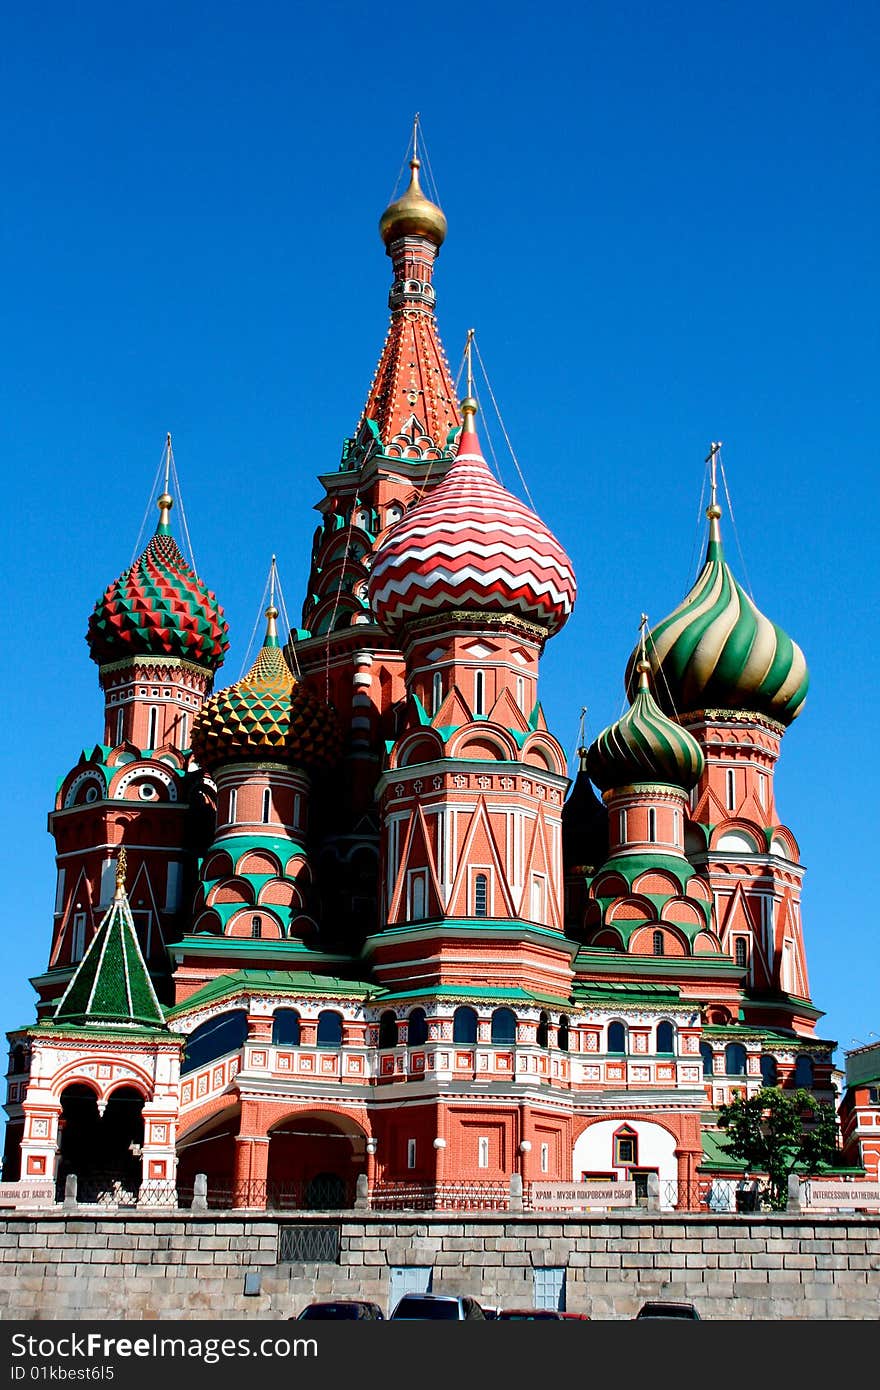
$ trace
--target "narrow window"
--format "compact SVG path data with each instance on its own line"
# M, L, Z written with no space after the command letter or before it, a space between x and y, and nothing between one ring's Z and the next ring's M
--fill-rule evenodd
M544 905L544 880L537 876L533 876L531 886L531 910L530 917L533 922L543 922L545 914Z
M417 1007L411 1011L408 1017L407 1042L409 1046L423 1046L428 1039L427 1019L423 1008Z
M420 873L411 877L410 884L410 920L416 921L423 920L426 914L426 888L425 877Z
M625 843L627 839L627 813L625 810L620 812L619 821L619 839L621 844Z
M181 715L180 726L180 746L181 750L186 749L188 745L189 726L188 722L189 716L185 710Z
M561 1051L569 1051L569 1035L570 1021L567 1015L561 1015L557 1032L557 1042L558 1046Z
M55 913L58 914L62 911L64 898L64 892L66 875L66 871L63 867L58 869L55 904Z
M549 1143L542 1143L540 1147L540 1171L546 1174L549 1170Z
M166 897L165 908L167 912L176 912L180 904L181 874L181 864L176 861L170 861L167 866Z
M477 917L487 917L488 895L488 879L486 874L482 873L478 873L475 877L474 884L474 915Z
M712 1047L706 1042L700 1043L700 1052L702 1060L703 1074L704 1077L710 1077L714 1075L714 1055Z
M814 1076L813 1063L810 1057L803 1055L799 1055L796 1062L794 1077L794 1082L796 1087L801 1088L812 1089L814 1082Z
M263 790L262 805L262 824L270 824L271 804L271 791L268 787Z
M778 1083L778 1069L776 1058L768 1053L761 1056L760 1067L763 1087L775 1087Z
M657 1033L657 1053L665 1055L674 1054L675 1049L674 1042L675 1035L673 1025L668 1021L662 1021L658 1024Z
M398 1043L398 1021L394 1010L385 1010L381 1016L379 1024L378 1045L380 1049L387 1049L396 1047Z
M413 1169L416 1167L416 1141L413 1137L407 1140L407 1169Z
M293 820L294 826L298 827L300 825L301 807L301 796L298 792L294 797Z
M536 1045L540 1047L547 1047L549 1042L549 1017L546 1011L541 1011L536 1034Z
M481 1135L478 1139L478 1168L485 1169L489 1167L489 1138Z
M116 727L116 743L117 745L121 743L123 739L124 711L122 707L117 710Z
M254 916L251 920L251 939L258 939L262 938L262 918L259 916Z
M231 789L229 793L228 808L228 822L232 824L236 823L237 815L237 789Z
M476 1043L477 1037L477 1016L475 1010L468 1006L461 1006L455 1010L453 1017L453 1042L462 1045L472 1045Z
M436 714L439 710L442 703L443 695L443 679L442 672L438 670L433 673L432 682L432 713Z
M762 808L766 808L767 800L767 778L762 772L758 776L758 791L760 804Z
M73 918L73 924L71 954L71 962L75 963L80 961L83 957L85 945L86 913L76 913Z
M316 1040L317 1046L338 1047L342 1042L342 1016L334 1011L330 1010L324 1010L319 1013Z
M653 931L653 956L664 956L664 935L661 929Z
M656 842L657 836L657 822L656 811L654 807L648 809L648 840L652 843Z
M485 676L483 671L479 670L475 672L474 683L474 715L479 716L484 714L485 682Z
M525 714L525 679L521 676L516 676L516 702L521 711Z
M152 706L149 711L147 749L153 749L157 746L158 734L158 709Z
M735 810L736 806L736 786L735 769L727 769L726 778L727 800L727 806L729 810Z
M673 813L673 842L677 848L681 846L681 832L680 827L681 825L680 812L676 809Z
M747 964L747 950L745 937L737 937L735 940L735 962L738 967L745 967Z

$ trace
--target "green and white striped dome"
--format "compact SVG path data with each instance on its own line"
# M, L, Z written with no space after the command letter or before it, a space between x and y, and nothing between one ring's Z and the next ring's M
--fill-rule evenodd
M710 534L705 564L695 584L677 609L648 633L647 650L658 701L667 711L679 716L710 708L754 712L788 726L802 709L810 681L803 651L784 631L763 615L737 582L725 560L719 527L720 509L714 502L708 509ZM631 693L636 684L639 649L634 650L627 667L627 689Z
M638 687L630 708L623 717L600 733L587 752L587 768L593 782L604 791L638 783L655 782L668 783L688 791L697 781L704 767L703 754L695 739L683 728L668 718L655 702L648 685L649 663L641 660L638 664Z

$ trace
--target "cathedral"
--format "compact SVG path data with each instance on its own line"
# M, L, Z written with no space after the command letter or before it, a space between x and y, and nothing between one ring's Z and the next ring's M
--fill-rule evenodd
M809 679L802 649L754 605L727 562L712 446L708 545L697 581L670 615L643 633L623 672L628 709L579 754L575 777L542 709L538 664L576 604L576 579L564 543L486 466L473 388L459 401L436 323L434 277L447 219L422 190L414 153L407 190L383 212L378 229L391 265L390 324L362 413L336 467L324 472L299 628L284 630L272 590L260 653L242 680L223 686L219 677L229 642L222 605L174 540L174 499L165 481L154 534L137 560L105 588L88 621L87 642L104 700L103 725L61 781L48 821L58 857L54 913L34 1023L11 1032L4 1178L57 1184L76 1174L81 1191L174 1199L206 1174L209 1199L242 1206L347 1207L365 1187L375 1205L404 1193L510 1183L660 1180L665 1205L736 1168L718 1145L717 1106L767 1085L804 1086L832 1101L832 1042L817 1035L802 934L799 845L775 807L774 771L786 730L803 708Z

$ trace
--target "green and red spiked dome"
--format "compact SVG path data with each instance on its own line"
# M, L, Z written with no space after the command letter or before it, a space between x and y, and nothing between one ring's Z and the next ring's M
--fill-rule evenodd
M763 615L737 582L725 560L719 526L721 510L714 498L707 511L710 529L706 560L697 581L678 607L647 634L647 649L657 701L668 712L680 716L710 709L754 713L788 726L800 712L808 691L809 677L803 650L780 628ZM638 647L631 655L627 669L627 689L631 696L637 683Z
M272 605L265 611L268 621L265 641L251 670L240 680L206 700L192 726L192 749L199 763L209 770L230 762L264 760L291 763L305 770L332 766L341 754L342 734L336 715L331 707L294 678L283 654L276 631L277 609Z
M86 638L92 658L99 666L144 656L186 660L214 671L221 665L228 647L227 627L222 609L215 596L188 565L170 532L169 517L172 499L166 492L159 499L160 519L156 532L139 558L106 589L90 617Z

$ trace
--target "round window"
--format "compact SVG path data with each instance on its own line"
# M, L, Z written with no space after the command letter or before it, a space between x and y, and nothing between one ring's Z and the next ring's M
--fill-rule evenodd
M91 785L86 789L85 796L85 801L89 803L95 802L98 798L98 789L95 785Z
M148 800L154 799L157 795L156 789L153 784L146 782L140 785L139 790L139 795L141 799Z

